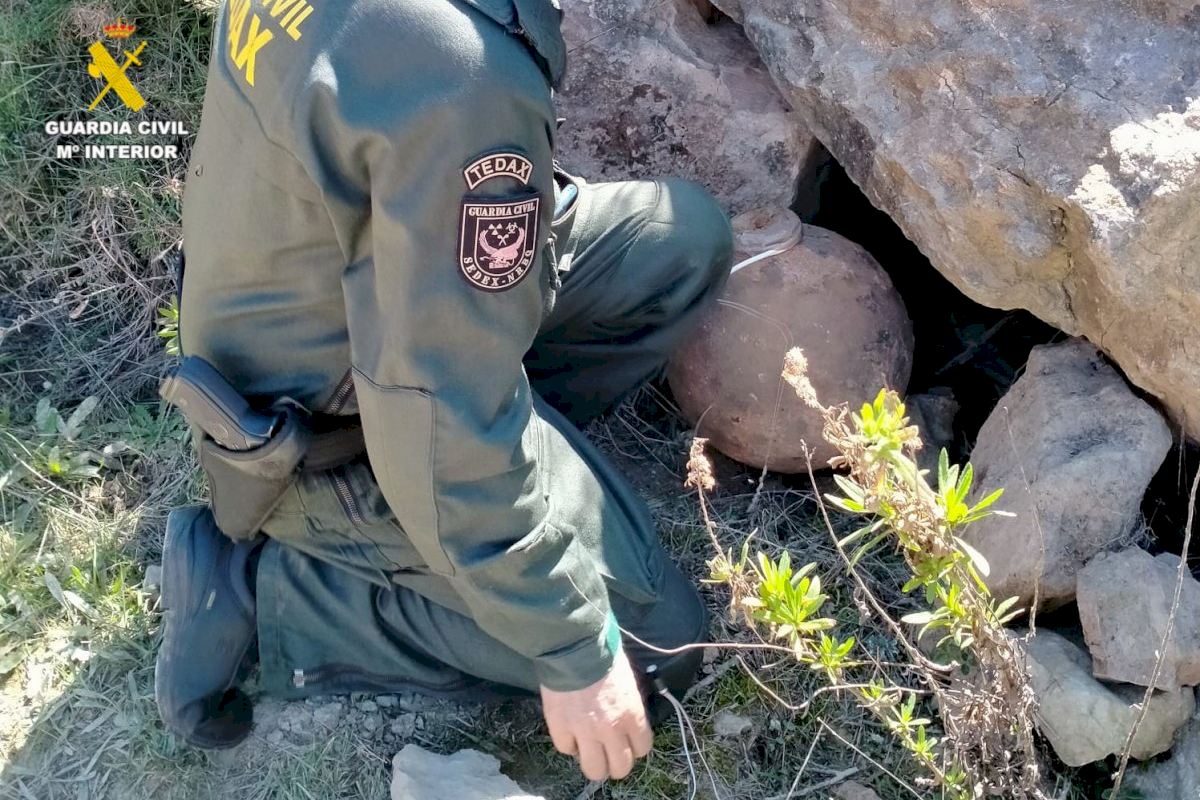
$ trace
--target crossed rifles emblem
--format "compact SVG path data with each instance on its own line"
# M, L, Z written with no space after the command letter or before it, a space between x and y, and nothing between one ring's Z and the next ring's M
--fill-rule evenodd
M131 66L142 66L139 57L147 43L143 40L132 52L124 50L125 61L119 65L101 41L96 41L88 47L92 59L87 68L91 77L105 80L105 85L87 109L92 112L110 91L114 91L123 103L135 113L145 106L145 101L126 73ZM106 36L118 39L127 39L137 28L119 20L114 24L105 26L103 30Z

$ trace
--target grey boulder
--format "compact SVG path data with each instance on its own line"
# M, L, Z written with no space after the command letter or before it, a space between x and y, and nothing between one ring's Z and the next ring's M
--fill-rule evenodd
M1092 676L1090 657L1084 649L1052 631L1041 628L1027 645L1031 684L1039 702L1038 723L1041 731L1062 761L1071 766L1081 766L1120 752L1137 717L1144 692L1144 688L1127 685L1105 685ZM1170 692L1158 692L1151 698L1146 716L1133 742L1131 753L1134 758L1147 759L1170 749L1175 734L1196 711L1193 689L1183 688Z
M728 211L735 213L762 205L790 205L796 190L798 174L814 149L815 140L785 103L739 27L729 21L709 26L689 0L629 0L623 3L600 0L564 0L563 34L570 51L571 66L566 87L555 97L559 114L566 119L558 133L558 155L568 169L594 181L671 175L696 180L710 189Z
M1096 677L1148 686L1160 653L1177 582L1179 558L1168 553L1155 558L1138 547L1115 553L1103 553L1092 559L1078 575L1077 604L1086 640L1093 659L1093 670ZM1185 573L1179 606L1155 687L1166 690L1200 684L1200 583Z
M1145 800L1197 800L1200 796L1200 716L1195 716L1178 736L1175 746L1169 758L1146 766L1144 770L1132 770L1127 773L1127 783L1129 787L1138 791Z
M1042 606L1060 605L1074 597L1077 572L1097 553L1125 545L1139 518L1140 504L1149 481L1163 461L1171 443L1171 433L1161 415L1133 393L1122 378L1090 344L1078 339L1034 348L1023 376L1015 383L983 425L971 456L978 496L1000 487L1006 490L996 507L1016 514L1016 518L992 516L968 526L964 536L990 563L989 586L998 598L1019 596L1026 606L1036 594Z
M1193 436L1200 434L1200 349L1191 344L1200 297L1200 84L1200 26L1194 2L1070 0L716 0L716 4L739 20L789 102L875 204L888 213L946 277L974 299L997 308L1026 308L1055 326L1098 343L1137 385L1162 399Z

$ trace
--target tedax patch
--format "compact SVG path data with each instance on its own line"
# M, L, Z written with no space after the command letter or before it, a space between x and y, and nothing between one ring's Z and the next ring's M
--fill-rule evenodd
M459 266L464 278L476 288L489 292L500 292L511 288L521 281L533 268L538 242L540 195L532 194L515 197L499 198L463 197L461 214L459 249Z
M514 178L524 185L529 185L532 176L533 164L529 159L522 155L512 152L499 152L480 157L464 169L463 174L469 190L474 190L482 183L493 178L506 177Z

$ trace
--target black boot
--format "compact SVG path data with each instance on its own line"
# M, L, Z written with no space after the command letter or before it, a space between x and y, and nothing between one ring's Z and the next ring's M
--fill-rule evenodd
M164 610L164 632L156 660L155 695L161 718L168 728L194 746L206 748L229 748L244 740L252 728L253 712L249 698L234 685L255 639L255 603L248 566L259 542L234 542L219 531L208 506L181 508L169 514L164 547L161 604Z

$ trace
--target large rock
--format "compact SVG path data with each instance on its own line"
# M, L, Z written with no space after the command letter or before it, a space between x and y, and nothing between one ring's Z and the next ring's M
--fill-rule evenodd
M992 307L1028 309L1066 332L1087 336L1117 361L1135 384L1162 398L1193 435L1200 435L1200 349L1192 337L1200 307L1200 46L1200 13L1192 0L972 0L714 0L739 20L791 104L876 205L891 215L940 271L971 297Z
M1117 373L1093 347L1080 339L1033 349L1024 374L1007 393L983 425L971 456L979 492L1006 489L997 507L1016 514L1016 519L993 515L966 529L966 539L988 559L991 569L988 583L998 597L1020 596L1024 604L1032 599L1036 586L1041 604L1052 606L1068 601L1075 593L1076 576L1087 561L1101 551L1122 546L1139 517L1139 508L1145 489L1171 446L1171 433L1160 414L1136 396Z
M1087 643L1093 659L1093 670L1096 677L1148 686L1160 651L1177 582L1179 558L1169 554L1154 557L1138 547L1116 553L1103 553L1092 559L1077 577L1077 604ZM1200 584L1188 573L1182 588L1181 599L1156 686L1165 690L1200 684Z
M1081 647L1047 629L1040 629L1027 646L1031 684L1039 703L1038 720L1040 729L1062 761L1071 766L1081 766L1120 752L1137 717L1145 689L1129 685L1105 685L1092 676L1091 659ZM1182 688L1172 692L1158 692L1151 698L1146 716L1134 739L1131 753L1134 758L1147 759L1170 749L1176 731L1187 722L1195 710L1195 697L1192 688Z
M787 106L738 26L728 21L709 27L689 0L564 0L563 33L572 54L567 87L555 98L559 113L566 121L559 131L558 152L566 167L593 181L674 175L697 180L712 190L727 209L736 212L766 204L788 205L796 194L797 176L816 142Z
M785 355L793 346L802 348L808 360L810 378L822 404L850 403L855 408L874 397L882 386L904 391L911 371L913 336L906 308L885 272L865 250L839 235L814 226L803 226L800 240L781 253L748 265L731 275L720 302L708 308L694 332L670 361L667 378L683 413L723 453L746 464L782 472L800 472L806 469L805 445L813 451L813 465L819 468L837 453L822 437L823 420L820 413L802 403L781 378ZM786 246L800 223L790 211L759 209L734 219L737 259Z
M1195 716L1177 737L1176 743L1169 758L1149 765L1140 770L1130 770L1126 775L1128 788L1137 790L1145 800L1197 800L1200 796L1200 716Z
M524 792L518 785L499 771L499 761L490 755L471 749L462 750L451 755L439 755L428 751L415 744L408 744L393 758L392 800L529 800L545 800Z

